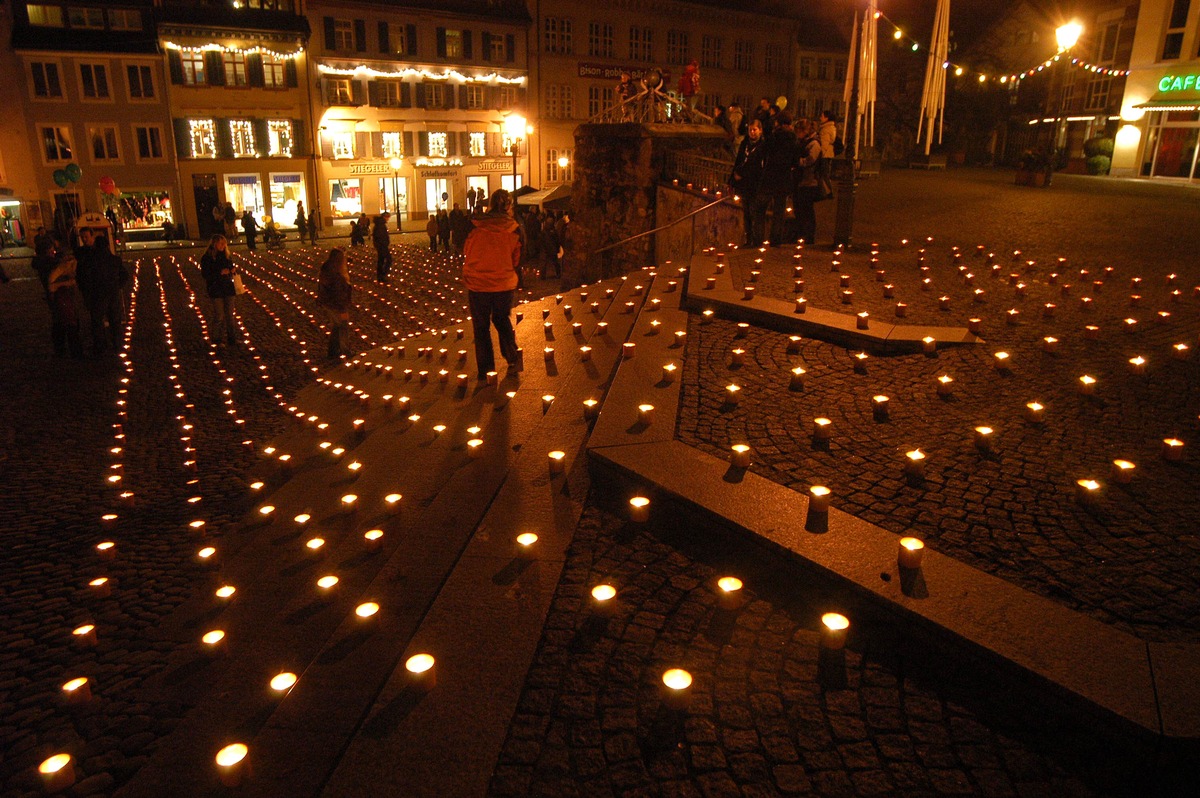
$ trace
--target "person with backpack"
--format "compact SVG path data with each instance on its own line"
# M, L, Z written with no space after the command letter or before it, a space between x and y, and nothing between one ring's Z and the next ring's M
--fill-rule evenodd
M818 174L818 179L821 190L818 199L829 199L833 197L833 192L831 176L832 172L832 159L838 154L835 146L839 139L837 131L837 123L835 115L830 111L824 110L820 112L817 132L817 136L821 149L822 158Z

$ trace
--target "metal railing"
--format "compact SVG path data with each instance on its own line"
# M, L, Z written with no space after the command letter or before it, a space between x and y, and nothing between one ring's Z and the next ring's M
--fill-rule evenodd
M730 174L733 168L733 162L699 155L683 151L668 151L664 160L663 179L668 182L673 180L684 186L690 186L696 190L716 191L725 189Z
M712 124L712 117L694 109L658 89L644 88L636 94L602 111L588 120L589 124L622 123L646 123Z
M615 254L618 249L631 243L672 229L685 222L691 223L688 241L688 249L689 255L695 252L696 221L700 214L704 213L721 204L733 202L731 197L720 197L667 223L631 236L592 251L588 257L589 266L594 265L599 258L600 262L600 275L605 279L616 275L619 271L614 262Z

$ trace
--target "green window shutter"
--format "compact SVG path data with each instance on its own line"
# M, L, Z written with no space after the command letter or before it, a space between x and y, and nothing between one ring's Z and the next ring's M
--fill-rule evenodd
M188 119L174 118L172 122L177 157L180 159L191 159L190 137Z
M287 87L295 89L298 85L298 76L297 65L295 59L286 59L284 63L285 81Z
M377 26L378 32L378 42L379 52L383 54L390 53L389 29L387 21L379 21Z
M409 57L418 55L417 33L415 24L408 24L406 27L405 52Z
M252 120L252 128L254 132L255 146L258 153L265 156L269 153L269 133L267 120L262 118L257 118Z
M354 154L356 159L371 157L369 149L370 143L369 134L365 132L357 132L354 134L355 140L355 149Z
M382 132L369 132L371 151L374 157L382 157L383 153Z
M492 34L486 31L481 34L481 57L483 61L491 62L491 48Z
M468 108L469 93L469 86L464 84L458 87L458 108L464 110Z
M371 107L378 107L380 104L379 98L380 90L379 81L372 80L367 83L368 102Z
M462 32L463 54L464 60L473 60L472 47L472 32L469 30L465 30Z
M178 50L167 50L167 56L168 66L171 83L175 85L182 85L184 82L184 75L181 54Z
M247 74L248 84L253 87L263 87L265 84L265 79L262 55L257 53L252 53L247 58Z
M444 103L443 108L447 110L454 109L456 106L456 88L453 84L447 83L445 86Z
M218 118L214 120L216 147L216 153L218 158L228 159L233 157L232 139L230 127L228 118Z
M354 22L354 35L356 51L361 52L367 51L366 25L364 20L357 18Z
M216 51L207 51L204 56L205 66L205 70L208 84L214 86L225 86L225 78L224 61L221 53Z
M429 149L428 132L418 132L419 148L419 155L427 157L429 156Z
M365 105L367 101L366 94L366 89L361 80L354 79L351 84L352 92L352 105L359 106Z
M507 62L512 63L516 61L516 55L515 34L508 34L506 37L506 58Z
M413 85L414 99L414 105L418 108L426 108L426 97L425 88L423 83L418 83Z
M308 144L304 120L298 119L292 119L293 152L293 157L300 157L309 155Z
M336 51L335 21L333 17L327 16L323 18L324 26L324 43L326 51Z
M446 58L446 28L438 26L437 29L437 56L440 58Z
M403 82L399 85L401 86L400 97L400 107L404 108L408 108L412 107L413 84L407 82Z
M403 144L402 144L405 157L411 157L415 154L414 145L414 137L413 132L407 131L402 133Z

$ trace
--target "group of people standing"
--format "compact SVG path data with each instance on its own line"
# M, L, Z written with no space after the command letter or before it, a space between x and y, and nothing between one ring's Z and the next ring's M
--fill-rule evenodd
M437 252L440 246L442 251L458 255L462 254L464 245L472 227L469 212L464 211L455 202L450 212L443 208L430 214L426 227L426 232L429 238L429 247L432 252ZM472 202L473 207L482 211L482 203Z
M91 353L97 357L120 348L126 317L123 289L130 283L130 275L123 261L111 248L108 231L96 228L83 227L78 229L78 244L72 248L48 233L40 232L35 241L35 256L31 264L42 284L51 315L52 344L56 355L83 359L84 351L81 330L83 311L87 313L91 335Z
M759 246L766 240L774 247L803 240L811 245L816 239L815 203L832 197L831 170L837 136L836 121L829 112L822 112L816 122L803 119L794 122L788 112L779 110L764 99L762 105L746 123L746 135L740 142L728 183L741 200L745 234L744 245ZM789 206L792 210L792 218L787 215Z

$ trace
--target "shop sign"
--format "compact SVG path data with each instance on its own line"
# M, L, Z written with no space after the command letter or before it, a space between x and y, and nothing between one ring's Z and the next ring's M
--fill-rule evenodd
M436 169L420 170L419 175L422 179L449 178L458 177L460 173L459 169L448 168L446 169Z
M393 175L394 171L388 162L378 161L380 162L354 162L349 165L349 175Z
M511 167L511 163L505 160L480 161L476 166L477 170L481 172L507 172Z
M633 80L639 80L646 72L645 67L634 67L589 63L578 63L578 76L585 78L601 78L610 79L615 81L620 79L622 73L629 73Z
M1186 75L1166 75L1161 78L1158 84L1158 90L1165 93L1172 92L1200 90L1200 74L1188 74Z

